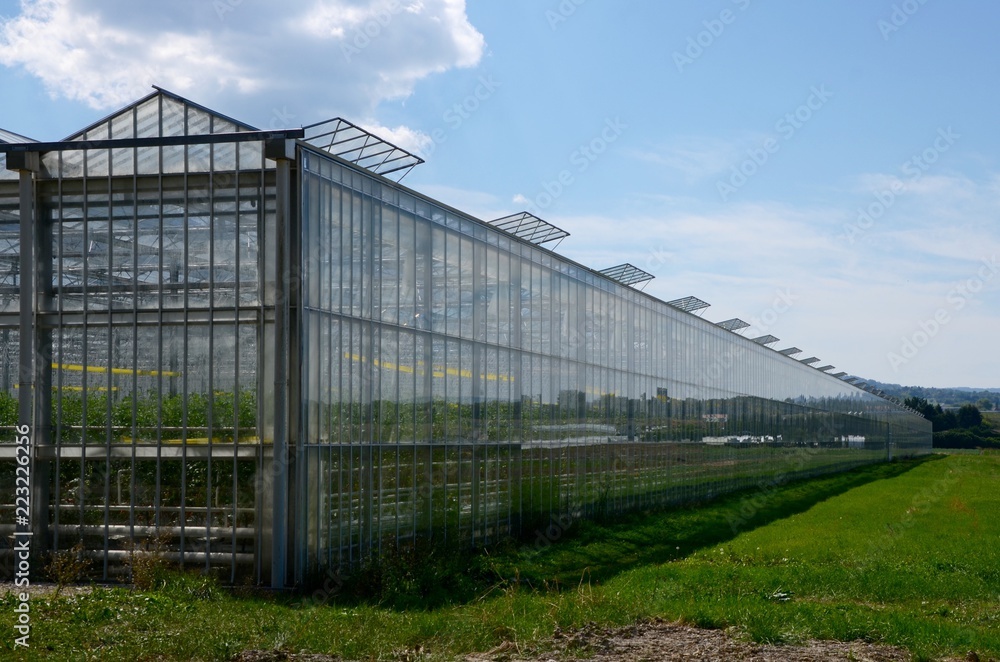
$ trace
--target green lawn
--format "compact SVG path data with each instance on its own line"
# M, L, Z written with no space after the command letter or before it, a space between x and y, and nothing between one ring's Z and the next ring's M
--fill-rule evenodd
M393 608L414 596L390 594L382 607L346 600L304 605L299 598L238 598L200 578L175 578L172 587L148 593L100 589L87 596L33 601L31 650L18 658L118 660L179 659L227 660L245 647L335 653L349 659L379 659L419 647L440 658L493 647L508 639L527 646L542 645L557 626L620 625L657 616L709 627L727 627L757 641L793 643L809 637L867 640L908 647L918 660L977 651L980 656L1000 657L1000 455L956 454L868 467L843 474L730 496L701 507L621 518L613 523L572 522L553 545L532 543L477 560L495 577L489 587L480 574L470 580L479 597L432 610ZM9 596L0 607L8 633L12 632L14 600ZM6 657L14 646L12 633L2 643Z

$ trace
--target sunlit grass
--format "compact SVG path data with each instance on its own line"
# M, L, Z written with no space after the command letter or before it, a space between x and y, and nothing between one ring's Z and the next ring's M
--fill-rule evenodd
M612 523L573 522L556 545L529 544L485 559L494 579L477 578L479 598L431 610L393 608L352 600L305 606L295 597L237 597L197 577L174 577L169 588L147 593L99 589L89 595L33 600L31 651L17 651L17 658L136 660L143 659L226 660L246 648L333 653L348 659L376 659L419 648L442 659L512 641L521 647L543 646L555 629L587 624L623 625L645 618L660 617L708 627L724 627L756 641L793 643L812 637L881 642L909 648L918 660L977 651L981 657L1000 655L1000 456L955 455L869 467L845 474L734 495L701 507L628 517ZM14 601L8 596L0 610L12 625ZM2 649L10 656L13 637L5 637Z

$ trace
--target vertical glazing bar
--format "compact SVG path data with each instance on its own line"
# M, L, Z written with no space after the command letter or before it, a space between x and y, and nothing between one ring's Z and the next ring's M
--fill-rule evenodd
M37 170L38 154L26 153L19 174L20 253L19 260L19 355L18 396L19 404L18 425L35 427L32 415L32 400L34 381L34 346L35 342L34 315L35 298L34 293L34 242L35 210L34 177L32 170ZM36 471L40 462L33 459L31 492L32 514L31 521L37 538L42 538L46 529L39 507L42 502L42 484ZM27 523L19 519L15 530L19 533L28 532ZM14 154L8 156L8 166L13 168Z
M330 381L336 397L331 396L331 416L336 415L331 422L331 441L336 444L336 459L337 519L337 553L338 567L344 563L345 521L349 532L349 518L345 514L344 417L345 384L344 379L345 322L339 317L325 322L329 331L329 353L331 365ZM331 184L330 189L330 240L326 253L330 262L330 310L340 314L342 310L345 264L343 257L344 198L342 186Z
M447 438L435 429L435 375L442 375L446 372L443 366L435 366L435 340L431 333L431 311L433 304L432 286L434 274L434 232L431 224L418 219L416 227L417 238L414 244L415 279L413 301L417 327L424 330L415 339L415 355L417 383L415 387L422 395L421 407L423 424L418 433L422 442L427 444L427 469L425 474L427 489L428 526L439 526L441 539L446 539L447 533L448 455ZM433 515L435 501L434 480L440 475L440 487L438 491L441 507L440 523ZM443 342L436 345L443 351ZM440 389L444 387L443 381L439 381Z
M34 292L35 296L33 326L35 352L34 363L34 414L32 433L35 455L32 478L35 483L32 506L32 520L46 529L46 533L35 537L34 552L42 555L54 541L48 530L50 507L58 511L58 498L52 501L50 489L52 459L48 454L51 450L52 348L52 330L50 324L42 319L42 315L52 311L52 259L51 216L45 212L44 198L40 191L36 191L37 205L34 210L33 237L34 247L33 262Z
M400 532L400 526L402 518L401 495L400 485L401 481L402 445L403 441L399 417L401 411L406 410L402 406L400 394L401 390L400 383L403 378L403 373L399 371L393 385L393 394L394 412L392 418L392 432L391 437L394 442L394 515L394 544L399 545L401 539ZM401 363L401 345L399 333L395 333L393 347L393 354L396 358L397 362ZM415 500L414 490L416 486L411 486L411 491L408 500L412 507ZM395 242L395 249L397 253L396 259L399 259L398 252L400 245L398 241L398 223L397 227L397 238ZM413 444L416 440L408 440Z
M112 451L111 447L115 431L113 411L113 364L116 354L114 350L115 330L111 313L115 303L115 267L114 263L115 247L114 227L112 167L113 161L112 150L107 149L107 176L104 181L105 216L107 225L105 275L107 282L107 301L106 305L107 317L104 391L105 395L105 458L103 506L104 538L108 546L110 539ZM108 122L108 131L110 139L111 124Z
M81 303L84 314L80 330L81 354L81 392L80 442L81 446L80 473L81 497L79 501L79 524L82 531L86 520L87 500L89 496L90 481L86 468L89 411L90 359L90 330L88 322L90 306L89 285L91 267L90 252L90 211L88 190L89 186L89 160L87 150L82 150L81 155L83 176L80 181L81 191L81 222L82 230L81 255L82 269L80 291ZM108 579L108 541L105 537L102 547L102 579Z
M181 333L181 390L180 473L181 479L179 513L179 561L181 569L185 567L187 547L188 444L189 432L189 348L191 329L189 324L190 302L190 278L193 271L191 263L191 239L190 235L192 202L190 188L191 146L185 146L181 196L182 204L182 261L178 269L178 286L181 291L182 312ZM185 109L184 135L189 135L191 109ZM172 334L170 351L172 359L176 354L176 331ZM183 285L179 284L182 277Z
M189 432L188 427L188 376L190 364L188 360L188 344L190 340L191 328L188 324L190 305L191 251L191 192L189 187L190 167L190 147L184 147L184 173L181 186L181 198L184 202L181 217L181 252L185 256L176 270L181 306L181 353L180 370L181 425L180 434L181 489L180 501L178 505L180 536L177 544L181 569L183 569L187 550L187 500L188 486L187 457ZM176 365L177 335L175 326L170 339L170 348L171 364ZM189 113L185 110L184 131L186 136Z
M513 400L513 406L511 426L511 440L514 453L511 463L511 479L516 495L511 498L515 518L511 532L516 536L523 534L524 484L523 452L525 439L523 424L523 395L525 391L522 368L522 338L521 334L522 286L521 280L522 269L517 242L511 242L512 255L510 262L510 328L509 345L512 349L510 353L511 380L511 396Z
M169 273L173 273L174 265L165 265L166 246L164 220L165 197L164 192L164 167L163 148L159 146L156 150L157 160L157 201L156 211L157 233L157 245L161 248L157 251L156 304L157 323L156 334L156 370L155 393L157 414L156 433L155 480L153 502L153 523L155 534L160 535L162 499L163 406L164 370L163 356L165 347L164 338L164 309L166 302L165 289L173 284L169 275L164 280L165 269L169 269ZM163 136L163 116L164 98L161 94L157 100L157 136Z
M383 518L384 502L383 447L382 420L384 403L381 398L384 375L390 370L396 373L396 381L401 361L398 355L390 362L386 362L385 330L381 323L381 270L383 261L381 220L376 217L374 205L366 195L364 208L368 217L366 225L370 230L370 277L366 291L370 292L371 330L371 352L370 356L371 374L370 422L368 442L372 450L371 456L372 460L369 500L372 504L371 524L376 554L381 555L383 539ZM398 329L394 335L399 338Z
M341 344L349 351L342 354L342 365L347 365L346 374L346 397L342 397L342 413L346 409L342 424L347 426L345 438L348 453L347 466L348 485L347 494L347 563L352 566L356 558L356 547L360 545L360 524L355 525L356 519L360 522L361 509L356 505L361 499L358 489L361 468L358 464L356 448L361 446L356 434L358 413L357 404L359 397L356 387L359 378L358 373L362 369L361 356L356 339L358 335L358 324L352 321L342 325L341 336L347 340ZM342 209L349 219L342 229L343 244L341 253L344 260L345 275L342 281L343 308L347 308L355 316L356 267L354 258L355 250L355 205L353 192L345 185L343 189Z
M208 349L206 365L200 367L207 371L206 408L206 431L208 451L206 461L205 496L205 554L204 569L207 574L211 567L211 545L214 535L212 499L213 471L213 460L214 408L215 394L214 385L215 359L214 346L216 305L215 307L216 237L215 231L216 219L216 197L215 182L217 174L215 156L217 147L213 145L209 147L208 175L206 199L208 223L207 231L208 263L208 277L207 306L209 313L207 336ZM210 132L214 134L216 117L211 117L210 122Z
M138 148L130 150L132 161L132 262L130 271L132 284L132 316L131 333L132 351L129 358L132 371L130 387L131 401L131 448L129 486L129 507L128 514L129 540L135 540L135 526L137 503L137 463L136 456L139 433L138 426L138 403L139 399L138 380L139 351L138 314L140 307L139 279L140 257L139 249L140 239L140 214L138 178ZM137 135L137 113L132 111L132 136Z
M230 422L233 427L232 439L233 443L233 451L231 460L232 474L231 497L232 505L228 512L230 525L230 582L235 584L237 569L237 539L236 534L239 523L238 510L239 506L238 493L238 483L240 470L239 453L240 435L242 431L240 427L240 392L241 388L240 371L241 367L240 334L241 290L240 254L241 250L240 232L242 212L241 206L242 176L241 150L237 146L236 153L236 165L233 181L234 204L233 235L234 246L233 265L233 323L234 355L232 405L233 416Z
M58 296L54 296L57 319L56 334L58 351L55 362L60 365L64 362L63 357L65 338L63 321L64 298L61 292L62 284L66 282L64 275L64 239L63 235L64 225L62 220L64 216L64 185L60 166L57 182L57 202L53 207L53 216L50 234L57 247L55 274L55 283L59 283L60 291ZM53 550L59 550L59 531L61 523L62 500L61 495L62 443L64 431L63 420L63 370L57 370L55 380L55 418L54 427L55 435L54 486L55 490L53 526ZM62 155L60 152L57 157L61 166ZM56 227L58 227L58 239L56 242Z
M300 223L300 197L293 192L300 191L297 175L302 165L294 166L297 153L294 141L286 141L286 154L290 157L285 199L287 207L285 226L285 274L283 278L287 302L287 323L285 337L286 351L285 438L288 451L286 468L288 521L287 548L293 563L291 578L293 584L301 584L304 579L305 561L308 548L308 531L306 524L308 513L308 495L312 487L308 480L308 458L305 453L301 433L304 410L301 395L301 367L303 360L301 337L302 332L300 295L302 278L302 227Z
M291 161L287 158L281 158L277 160L276 179L276 288L274 375L274 429L272 475L272 537L271 582L272 588L283 588L286 584L288 544L288 444L287 431L288 411L287 406L289 340L288 336L289 314L289 283L288 273L291 246L289 240L291 205Z

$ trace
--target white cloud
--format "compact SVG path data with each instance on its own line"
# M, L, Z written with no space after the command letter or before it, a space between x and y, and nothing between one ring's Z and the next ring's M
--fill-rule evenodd
M81 101L96 109L114 109L148 93L153 83L262 127L279 114L303 124L337 115L363 120L372 117L380 101L408 97L417 82L432 73L477 65L483 53L484 38L467 20L464 0L317 0L295 3L274 3L263 0L180 0L159 4L117 0L23 0L21 14L0 23L0 64L23 69L43 82L52 96ZM393 136L413 147L422 139L400 127Z
M797 346L842 370L885 381L930 385L960 384L978 386L997 386L996 367L988 361L963 361L970 347L993 347L1000 307L1000 274L990 275L993 256L1000 257L1000 234L995 221L999 208L996 177L927 176L920 180L853 244L843 239L840 232L846 217L853 221L857 200L849 197L839 205L799 206L771 203L717 205L665 203L659 213L548 217L550 221L573 233L558 252L596 269L627 261L656 275L645 291L665 301L693 294L713 304L702 316L715 322L732 317L766 321L780 292L790 292L797 300L788 310L771 317L772 324L757 323L747 334L772 333L782 339L780 348ZM919 354L900 366L887 357L941 310L947 311L950 320ZM890 175L865 178L865 184L888 182ZM969 294L956 303L955 295L964 284Z
M419 154L425 150L433 141L431 137L424 133L405 126L388 127L371 120L363 123L364 129L376 135L380 138L410 152Z
M679 137L671 143L654 150L633 151L632 156L638 159L664 168L680 175L686 183L690 184L720 175L747 157L746 150L761 146L769 136L748 134L737 140L724 140L719 138L702 136L685 136Z

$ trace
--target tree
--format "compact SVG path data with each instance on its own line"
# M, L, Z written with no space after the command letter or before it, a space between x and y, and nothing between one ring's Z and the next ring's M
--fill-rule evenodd
M940 412L940 406L936 411L933 405L929 404L926 399L917 397L909 397L904 400L904 404L920 413L929 420L933 421Z
M992 411L994 408L994 403L990 400L986 398L981 398L976 404L976 405L980 411Z
M974 405L968 404L963 406L958 410L957 421L958 428L975 428L982 424L983 419L979 409Z
M956 414L952 411L943 411L938 404L935 417L932 419L934 432L944 431L953 429L958 426L958 422Z

